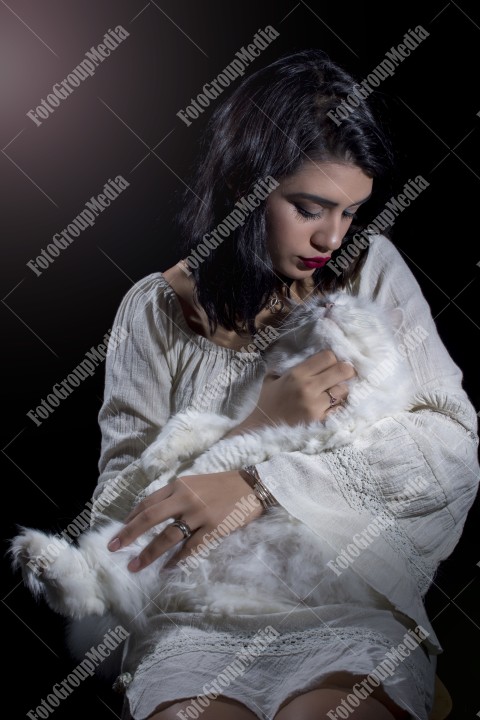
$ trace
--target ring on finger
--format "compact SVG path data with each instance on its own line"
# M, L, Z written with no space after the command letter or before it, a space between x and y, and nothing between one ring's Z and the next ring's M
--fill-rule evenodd
M331 407L335 406L338 402L338 398L333 395L327 388L325 391L329 397L330 407Z
M191 537L193 533L192 532L191 528L185 523L179 519L172 521L169 526L176 526L182 531L184 539L187 539Z

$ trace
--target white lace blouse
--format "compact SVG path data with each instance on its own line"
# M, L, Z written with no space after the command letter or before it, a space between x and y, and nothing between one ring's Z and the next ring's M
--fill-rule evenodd
M403 311L403 323L398 333L399 361L408 363L417 389L411 410L378 422L350 446L309 456L300 452L282 453L256 466L264 484L287 511L334 544L340 554L372 521L372 517L384 513L395 519L382 534L384 542L355 557L355 570L399 610L429 632L428 645L434 654L441 649L421 601L441 561L451 554L459 539L468 512L474 500L479 480L477 453L477 416L462 386L462 375L440 340L428 306L412 273L392 243L381 235L374 237L359 278L347 291ZM196 334L187 324L176 294L159 271L139 280L125 295L117 312L114 327L121 326L129 335L107 356L104 403L99 414L102 442L98 483L93 497L97 499L122 470L135 462L173 414L188 407L198 394L210 389L208 410L232 415L246 390L256 383L259 391L266 366L259 352L243 353L219 346ZM232 374L230 383L215 382L235 360L241 358L241 371ZM125 514L132 501L128 494L123 498ZM116 503L117 517L123 516ZM218 384L219 392L210 392Z

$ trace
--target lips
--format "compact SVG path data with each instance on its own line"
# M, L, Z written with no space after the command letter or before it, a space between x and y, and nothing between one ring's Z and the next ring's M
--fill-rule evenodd
M300 257L303 264L307 267L312 268L316 268L323 267L331 258L331 256L325 256L327 257L306 258Z

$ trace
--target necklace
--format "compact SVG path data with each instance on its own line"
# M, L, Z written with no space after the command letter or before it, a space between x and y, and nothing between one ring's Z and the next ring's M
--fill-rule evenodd
M274 291L272 295L267 303L263 308L275 315L279 314L284 310L285 305L282 299L278 297L277 293ZM185 259L181 259L179 262L184 268L188 270L188 264ZM246 321L242 326L241 330L245 332L248 330Z
M282 299L278 297L277 293L275 291L268 302L268 303L263 307L274 315L280 314L284 310L285 305ZM248 323L244 322L241 328L243 333L248 331L247 324Z
M274 314L278 314L284 309L284 304L283 300L279 299L275 291L272 297L269 301L269 303L264 307ZM278 304L280 306L275 311L275 308Z

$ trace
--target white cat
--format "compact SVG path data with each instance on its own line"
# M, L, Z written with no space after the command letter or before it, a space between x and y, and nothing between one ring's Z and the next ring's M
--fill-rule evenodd
M335 574L326 564L337 556L328 543L281 507L277 507L223 538L210 551L181 566L164 567L181 546L177 545L139 573L128 572L127 563L159 532L173 520L168 519L129 546L111 554L106 546L123 524L107 518L97 527L83 532L76 546L68 545L42 569L35 568L35 561L55 538L40 531L25 529L11 543L14 567L21 567L26 584L36 596L43 595L52 609L64 615L76 618L109 612L125 622L145 625L152 607L166 611L194 611L230 614L280 612L300 604L317 607L330 597L339 602L373 600L374 589L354 573ZM374 422L408 408L413 393L406 362L395 349L394 328L396 318L373 303L340 292L324 298L314 297L294 307L281 329L281 335L264 353L267 369L280 375L314 353L330 348L339 360L352 363L358 375L350 382L348 402L328 412L325 420L302 425L265 427L226 439L221 438L249 414L245 409L234 419L190 410L174 415L140 458L140 464L150 484L144 490L143 497L164 486L177 476L219 472L262 462L279 453L298 451L314 454L349 443Z

